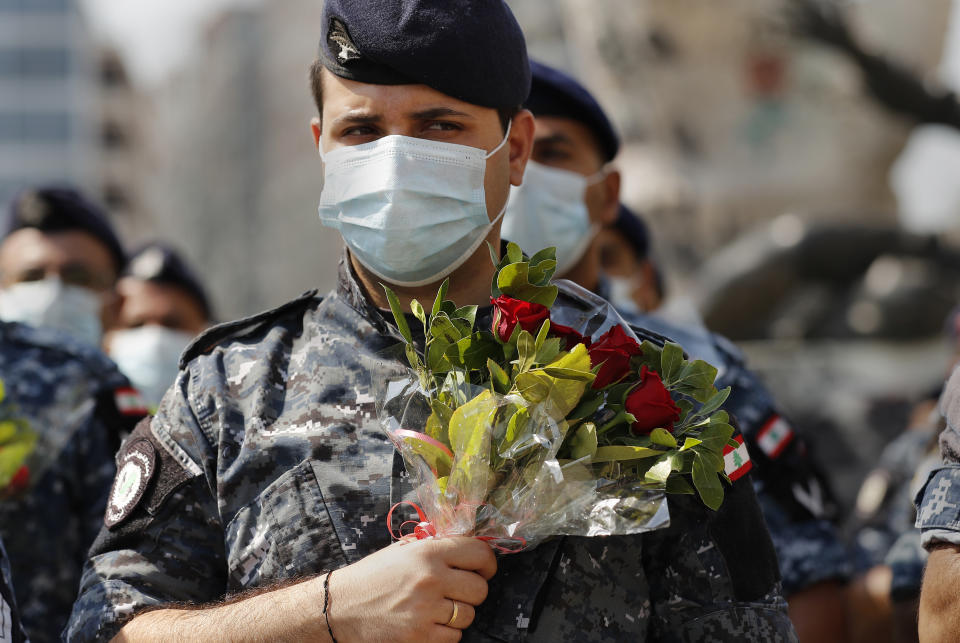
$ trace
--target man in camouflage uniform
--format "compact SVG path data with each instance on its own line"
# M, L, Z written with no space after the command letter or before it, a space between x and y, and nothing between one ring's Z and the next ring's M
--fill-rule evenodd
M103 353L56 331L28 327L20 324L0 322L0 370L8 402L18 418L25 420L39 437L28 462L29 480L19 481L20 490L6 493L0 501L0 532L11 557L11 566L24 625L33 641L57 641L74 601L85 556L100 527L108 490L115 472L113 458L120 442L118 432L129 432L144 413L139 396Z
M495 559L488 545L471 538L449 537L391 545L385 519L393 503L415 497L401 459L380 427L375 406L378 380L407 373L402 363L388 355L399 341L371 265L392 254L359 256L365 246L351 231L343 230L349 250L341 263L337 289L323 299L312 292L271 312L208 331L184 355L180 374L151 422L142 423L123 447L103 529L92 550L66 637L70 641L108 640L120 631L133 640L169 640L184 637L238 640L451 641L796 640L780 592L774 552L748 480L732 484L719 511L711 512L692 497L670 497L671 527L635 537L555 538L530 551ZM392 161L434 163L449 153L466 167L478 153L483 159L483 204L489 224L467 235L465 254L441 268L451 279L451 300L484 304L494 269L481 240L498 241L495 215L505 207L508 185L520 183L532 140L532 115L518 108L530 87L524 37L502 0L469 0L452 7L448 0L326 0L320 57L312 72L321 119L313 131L327 162L324 192L346 187L330 179L334 158L400 144L422 150ZM438 283L396 287L401 300L432 295ZM421 240L440 252L459 239L437 234ZM569 292L553 308L559 316L584 302ZM417 227L395 232L388 240L415 244ZM417 188L430 194L441 180L439 173ZM423 177L393 173L400 185ZM348 182L346 189L370 187ZM489 307L480 316L490 323Z
M843 585L852 572L851 560L834 524L829 520L837 511L828 486L816 467L801 437L781 415L771 394L747 366L741 352L728 340L699 327L670 323L660 316L620 310L626 320L679 342L690 356L707 361L719 368L718 388L731 386L731 394L723 408L731 413L743 434L752 464L751 477L777 552L792 619L801 637L809 636L811 641L845 640ZM532 67L532 90L525 105L534 113L536 128L531 164L539 166L535 174L528 169L525 184L511 193L502 234L532 252L534 248L569 245L562 232L574 226L551 225L551 218L564 214L549 211L550 202L529 192L556 189L559 181L569 180L580 185L579 176L593 177L582 192L566 201L580 200L579 222L584 235L575 235L582 255L562 274L610 301L610 282L602 270L597 229L620 215L619 174L611 166L621 143L602 107L577 80L560 71L534 61ZM549 182L539 183L540 173L552 177ZM569 207L558 203L557 209Z
M921 530L921 543L929 553L920 599L919 632L921 641L954 641L960 631L960 595L956 592L958 573L960 569L960 368L956 368L947 382L939 404L946 426L939 438L942 464L931 471L915 499L917 510L916 526Z
M2 539L0 539L0 643L22 643L27 640L22 629L16 602L13 592L9 563Z

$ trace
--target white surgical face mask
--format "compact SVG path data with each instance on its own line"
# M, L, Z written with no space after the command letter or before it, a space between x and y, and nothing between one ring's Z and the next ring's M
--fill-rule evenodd
M610 303L619 311L634 314L638 314L643 312L633 298L634 279L614 276L609 274L605 276L608 281L610 291L609 296Z
M109 337L109 354L119 367L120 371L126 375L151 406L158 405L165 392L173 383L179 371L179 359L181 354L193 339L191 334L157 325L146 325L138 328L115 331Z
M22 323L34 327L55 329L70 335L75 339L87 345L98 347L102 337L101 309L102 305L100 296L86 288L65 284L58 278L50 278L36 281L16 283L0 291L0 320Z
M474 253L503 214L503 209L492 222L487 213L484 180L486 161L504 146L509 136L510 126L503 139L490 153L473 147L396 135L387 136L363 145L340 147L326 154L320 149L325 166L324 183L318 210L323 225L339 230L351 252L363 266L390 284L411 287L434 283L456 270Z
M607 172L602 171L589 177L570 171L554 168L531 161L527 165L522 185L512 187L501 231L503 238L516 243L528 253L534 253L545 247L556 247L558 264L556 274L561 276L575 265L585 253L600 226L591 223L585 200L586 189L604 178Z

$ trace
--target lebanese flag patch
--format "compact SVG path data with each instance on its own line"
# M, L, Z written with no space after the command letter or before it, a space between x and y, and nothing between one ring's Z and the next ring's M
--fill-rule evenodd
M739 445L735 448L729 445L725 446L723 451L724 463L724 471L731 481L735 481L751 470L752 464L746 446L743 441L742 435L738 434L732 438Z
M761 449L769 458L773 459L778 457L794 437L794 433L788 423L778 415L774 415L763 427L757 435L757 444Z
M115 390L115 401L118 411L124 415L134 415L138 416L147 415L149 411L145 402L138 391L131 387L124 387Z

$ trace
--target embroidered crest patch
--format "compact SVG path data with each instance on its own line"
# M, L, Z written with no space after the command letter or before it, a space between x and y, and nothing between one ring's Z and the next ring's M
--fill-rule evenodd
M336 54L337 62L342 64L362 57L358 49L352 40L343 22L336 18L332 18L327 38L332 52Z
M124 451L118 464L118 471L109 495L104 522L107 527L111 528L120 523L130 515L141 499L156 469L156 450L148 440L141 439L128 446Z

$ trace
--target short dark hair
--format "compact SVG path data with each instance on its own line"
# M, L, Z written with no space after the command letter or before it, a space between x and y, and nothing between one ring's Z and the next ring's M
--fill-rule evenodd
M310 87L318 114L322 122L323 89L322 72L325 68L320 60L316 59L312 64L309 71ZM505 132L509 122L523 107L518 105L510 108L498 108L497 111L503 131Z

